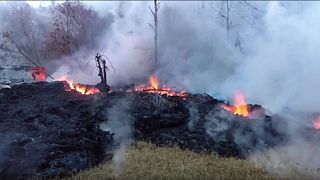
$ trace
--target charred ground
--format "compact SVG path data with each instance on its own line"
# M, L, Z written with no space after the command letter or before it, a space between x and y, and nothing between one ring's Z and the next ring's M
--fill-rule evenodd
M258 105L250 105L250 111L256 112L256 118L249 118L238 116L224 110L220 105L225 103L205 94L190 94L184 97L160 95L156 93L116 91L109 93L100 93L87 96L73 91L69 92L65 91L65 82L38 82L38 83L15 85L8 89L1 89L0 94L0 110L1 116L0 123L1 143L0 150L4 155L0 160L1 165L0 174L6 179L32 177L37 176L44 177L67 176L74 174L79 171L96 165L104 160L111 160L113 153L119 144L113 137L118 133L113 130L105 131L100 128L101 123L109 122L110 110L120 99L126 101L129 107L125 112L134 118L128 120L132 125L133 139L151 142L160 146L177 146L197 152L215 152L220 155L244 158L254 149L262 149L272 147L285 140L285 136L276 128L281 128L278 118L276 122L270 116L265 116L263 108Z

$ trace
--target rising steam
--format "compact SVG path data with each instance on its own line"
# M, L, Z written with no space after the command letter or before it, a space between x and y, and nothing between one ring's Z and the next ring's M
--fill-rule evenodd
M113 160L112 172L116 175L120 174L122 169L125 164L126 160L126 155L128 146L130 145L133 134L133 119L129 113L128 111L130 106L129 102L130 102L129 98L124 98L126 99L120 99L119 101L115 102L115 104L112 108L107 110L106 120L107 121L101 124L101 128L106 131L110 131L113 133L115 133L114 138L115 144L117 148L115 152L112 160Z

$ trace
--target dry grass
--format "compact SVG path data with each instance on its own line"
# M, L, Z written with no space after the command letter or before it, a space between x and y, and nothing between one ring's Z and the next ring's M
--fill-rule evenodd
M178 148L165 148L167 147L160 148L150 144L141 142L134 146L127 152L125 164L119 167L109 162L104 163L98 167L80 173L71 179L81 180L102 179L280 179L267 173L266 170L255 167L250 161L242 160L234 158L223 158L216 155L202 154L197 154L186 150L182 150Z

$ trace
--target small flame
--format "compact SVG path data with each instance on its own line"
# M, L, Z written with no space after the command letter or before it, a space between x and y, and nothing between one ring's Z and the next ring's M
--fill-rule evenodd
M318 130L319 128L320 130L320 116L318 116L318 118L313 122L314 128Z
M159 88L159 82L156 76L155 75L151 75L153 76L150 76L149 81L150 84L153 89L158 90Z
M46 77L46 71L45 67L31 67L30 70L30 72L35 81L45 81Z
M66 81L67 85L65 87L65 91L71 92L70 91L74 90L84 95L88 95L98 93L100 92L99 89L79 84L74 84L73 81L64 76L62 76L57 79L60 81Z
M221 107L230 112L232 112L237 115L242 115L240 116L248 117L249 115L249 111L247 103L245 101L244 97L241 92L236 92L234 96L234 104L233 106L229 106L222 104Z
M177 91L174 89L167 87L161 87L159 82L157 76L153 75L151 75L149 79L149 85L145 86L146 85L139 85L135 86L135 91L142 91L152 93L157 93L161 95L174 96L179 96L184 97L188 95L186 91Z
M236 92L235 95L234 99L235 103L235 112L233 113L241 115L247 117L245 116L249 116L249 113L247 104L244 99L244 97L240 92Z

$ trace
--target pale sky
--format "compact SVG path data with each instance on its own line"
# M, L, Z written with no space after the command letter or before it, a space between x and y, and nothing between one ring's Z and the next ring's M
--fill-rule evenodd
M36 8L37 7L41 6L39 5L44 6L50 6L52 2L53 1L26 1L27 3ZM9 1L0 1L0 3L11 2ZM63 2L65 1L58 1L60 2L56 1L56 3Z
M39 7L40 5L43 6L50 6L51 5L51 1L26 1L27 3L34 7Z

